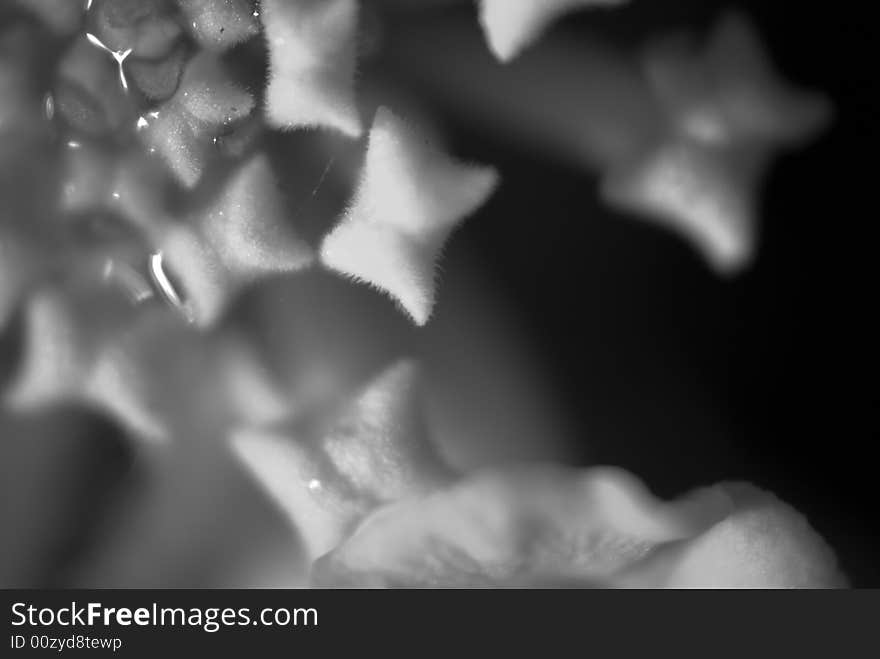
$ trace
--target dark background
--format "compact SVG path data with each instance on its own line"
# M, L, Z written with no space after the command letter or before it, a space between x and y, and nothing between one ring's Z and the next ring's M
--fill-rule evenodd
M548 362L577 417L584 442L584 462L618 464L633 470L659 494L671 496L696 485L741 478L762 485L802 511L835 549L855 586L880 586L880 521L876 483L877 393L876 248L877 242L876 177L878 97L876 86L876 31L866 9L851 4L755 2L636 1L622 11L583 14L554 29L598 32L626 48L665 30L690 26L703 33L724 8L739 7L754 21L781 75L797 85L822 90L835 102L835 123L816 143L779 158L768 177L761 202L762 238L757 259L748 273L729 281L718 279L683 241L661 229L617 214L597 203L593 181L577 171L512 150L471 131L450 113L446 122L459 131L457 143L470 155L499 165L505 186L476 220L465 224L449 249L475 254L515 305L540 355Z

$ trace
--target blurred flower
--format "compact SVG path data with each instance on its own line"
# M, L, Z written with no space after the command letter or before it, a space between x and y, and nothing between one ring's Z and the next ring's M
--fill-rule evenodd
M799 514L773 496L746 484L723 484L694 492L673 502L659 502L632 476L617 469L595 468L582 471L536 466L477 474L435 494L386 506L373 513L337 548L317 562L314 577L319 585L383 587L508 586L692 587L751 588L784 587L837 587L845 584L830 550Z

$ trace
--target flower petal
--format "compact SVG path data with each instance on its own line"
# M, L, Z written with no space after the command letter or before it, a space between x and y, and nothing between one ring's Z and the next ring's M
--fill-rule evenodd
M441 249L455 227L482 205L495 189L499 177L493 168L461 164L423 142L416 133L385 108L380 108L376 115L370 134L364 169L353 201L340 222L324 240L321 249L321 261L331 269L375 286L391 295L418 325L424 325L430 317L435 298L434 268Z
M254 4L249 0L177 0L177 3L186 16L194 38L202 48L215 51L224 51L255 36L260 31Z
M534 466L483 472L427 497L402 501L382 508L367 518L345 542L315 564L315 581L319 584L373 586L496 586L537 578L604 582L621 570L643 559L659 545L694 537L725 517L732 509L730 499L716 490L703 490L669 504L654 499L635 478L618 469L598 468L582 471L558 467Z
M294 229L287 220L273 173L265 156L257 155L240 167L226 183L217 200L207 209L193 218L188 224L170 226L159 244L160 252L174 273L180 278L187 307L192 319L201 327L213 324L243 287L268 275L295 272L309 267L313 259L312 249L298 237Z
M312 559L333 548L360 518L381 502L432 489L449 478L448 473L427 437L425 427L415 399L416 372L410 362L402 362L385 371L365 387L357 397L326 425L322 424L316 429L303 428L297 423L242 429L234 433L232 442L236 452L286 513L300 533Z
M549 25L566 13L579 9L591 7L611 7L624 4L629 0L480 0L480 21L493 54L502 62L508 62L539 38Z
M730 483L717 487L734 501L735 509L733 513L701 535L683 544L666 548L653 560L635 570L624 579L627 585L646 587L655 585L676 588L834 588L847 586L846 579L839 569L833 552L800 513L771 494L746 483Z

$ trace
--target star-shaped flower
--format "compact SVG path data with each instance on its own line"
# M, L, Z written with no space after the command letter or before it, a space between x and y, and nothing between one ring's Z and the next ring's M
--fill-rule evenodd
M137 437L155 442L185 433L210 433L206 426L220 433L230 424L267 422L287 414L287 401L247 346L232 334L218 332L207 335L196 331L158 300L145 276L125 261L108 262L100 283L89 277L80 277L60 286L46 286L31 294L24 309L24 349L21 365L4 396L6 404L16 410L38 409L62 402L76 402L107 413Z
M225 184L217 199L188 222L166 225L164 233L158 240L159 268L164 262L182 284L182 291L177 293L188 315L197 325L204 326L215 323L232 298L245 286L263 277L306 269L313 261L313 250L298 237L287 219L273 173L266 157L258 154L241 166Z
M503 62L508 62L539 38L549 25L565 14L579 9L599 7L612 7L624 4L629 0L480 0L480 21L490 48L495 56Z
M287 514L300 534L312 559L333 548L353 524L378 504L429 490L448 479L448 471L430 443L418 403L417 372L412 362L403 361L389 368L370 383L350 402L329 419L310 423L294 422L280 425L242 429L234 434L233 444L238 455Z
M424 325L430 317L435 301L434 268L440 251L452 231L487 200L497 185L498 176L495 170L489 167L462 164L424 142L415 131L385 108L379 108L371 129L363 172L352 202L340 222L323 241L320 260L329 268L383 290L396 300L417 325Z
M641 153L612 165L603 177L602 194L608 202L623 209L652 216L677 230L698 247L711 266L721 274L734 274L746 266L753 257L757 230L755 196L765 167L777 150L799 143L814 135L826 122L831 111L825 98L794 90L776 78L753 30L743 18L732 14L723 19L702 53L696 55L683 42L668 41L648 51L645 63L646 76L666 117L665 131L644 147Z
M271 126L284 129L326 127L332 128L352 137L360 137L362 128L354 95L358 6L356 0L262 0L260 14L269 50L269 76L266 94L266 119Z

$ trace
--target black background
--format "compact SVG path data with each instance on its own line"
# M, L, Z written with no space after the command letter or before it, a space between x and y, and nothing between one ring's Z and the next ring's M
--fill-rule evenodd
M809 147L779 159L766 182L761 209L763 236L753 269L731 282L716 278L689 247L672 234L609 210L596 200L594 183L584 174L491 140L448 113L443 122L452 129L456 152L499 166L505 185L484 210L457 233L446 254L450 262L462 255L481 261L488 276L512 301L537 353L550 367L583 436L583 463L619 464L640 475L659 495L671 496L698 485L733 479L753 480L798 508L837 551L854 585L880 587L880 534L875 455L878 364L876 307L877 158L876 30L865 5L813 3L634 0L628 8L569 19L553 29L598 32L625 48L669 28L691 27L704 32L724 7L739 6L754 20L784 78L825 91L835 102L834 126ZM443 327L445 306L441 294L434 327ZM108 461L126 462L113 443ZM110 485L92 481L95 492ZM6 336L3 350L16 343Z

